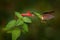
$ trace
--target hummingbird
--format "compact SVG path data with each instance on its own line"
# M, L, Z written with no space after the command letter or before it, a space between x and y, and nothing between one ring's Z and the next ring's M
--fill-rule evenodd
M56 16L53 15L54 11L50 11L48 12L44 12L42 15L41 19L44 20L49 20L54 18Z

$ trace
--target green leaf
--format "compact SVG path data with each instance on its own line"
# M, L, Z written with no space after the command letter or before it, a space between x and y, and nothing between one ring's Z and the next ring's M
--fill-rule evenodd
M16 27L17 26L24 24L24 22L20 19L18 19L16 23Z
M22 26L23 30L23 32L28 32L28 25L27 24L23 24Z
M29 23L33 22L31 20L31 19L27 17L23 17L24 22Z
M24 17L22 16L21 15L19 12L15 12L15 15L20 19Z
M5 33L12 33L12 30L10 30Z
M37 17L41 18L43 16L39 13L35 12L34 13Z
M4 30L8 30L14 27L15 27L16 23L16 20L12 20L9 22L8 23L4 29Z
M17 40L17 39L21 34L21 30L20 29L16 29L12 31L12 40Z

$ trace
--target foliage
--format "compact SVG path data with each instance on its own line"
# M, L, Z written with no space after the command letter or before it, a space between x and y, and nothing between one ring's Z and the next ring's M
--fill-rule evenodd
M28 28L27 24L23 24L22 26L23 30L23 32L28 32Z
M4 30L8 30L12 28L16 25L16 20L12 20L6 25L6 29L5 27Z
M17 40L17 39L21 34L21 30L19 29L14 29L16 30L12 30L12 40Z
M22 15L18 12L15 12L15 16L16 15L18 19L17 20L13 20L9 21L5 28L2 30L4 30L8 33L11 33L12 35L12 40L15 40L20 36L21 32L22 31L25 33L28 32L28 25L25 23L32 23L31 19L29 17L25 17L21 16ZM21 27L22 25L22 29L23 30L19 29L19 27Z
M16 15L18 19L16 21L15 19L8 22L8 23L4 29L2 30L4 30L8 33L11 33L12 35L12 40L17 40L17 38L21 35L21 31L23 31L23 33L24 33L28 32L28 24L26 23L32 23L31 19L29 17L25 17L21 16L22 15L18 12L15 12L15 17ZM35 12L34 13L35 15L40 18L41 16L39 13ZM22 28L23 29L20 28L21 26Z
M30 20L32 19L27 18L29 17L25 17L23 18L24 22L29 23L33 22Z
M42 15L37 12L33 12L37 17L41 19Z
M20 19L18 19L16 23L16 26L23 25L25 23Z

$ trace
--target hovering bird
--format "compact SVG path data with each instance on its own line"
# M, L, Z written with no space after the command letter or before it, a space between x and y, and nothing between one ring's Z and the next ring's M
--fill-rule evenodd
M46 12L42 13L41 20L49 20L54 18L54 14L53 16L54 11L48 11L50 12ZM28 11L25 13L20 14L23 16L35 16L29 11Z
M44 12L42 15L41 19L44 20L49 20L54 18L54 14L53 16L54 11L50 11L48 12Z

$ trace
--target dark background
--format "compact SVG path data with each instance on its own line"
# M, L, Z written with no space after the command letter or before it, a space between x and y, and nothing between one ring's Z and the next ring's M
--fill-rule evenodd
M60 4L60 0L0 0L0 24L2 26L2 25L4 22L7 22L5 24L9 21L14 18L14 13L15 11L23 12L23 10L26 10L26 9L32 9L32 10L35 9L40 11L41 10L41 11L50 11L50 10L54 10L55 12L54 14L55 15L55 19L53 20L54 22L49 21L49 24L51 24L52 23L52 25L48 25L48 24L47 25L45 25L45 27L42 27L42 29L40 27L42 24L39 23L39 19L35 17L34 17L35 19L33 19L34 22L30 26L32 26L30 27L30 31L28 35L24 35L24 36L28 36L24 38L24 40L26 39L26 40L60 40L60 5L59 4ZM47 32L46 31L44 31L44 28L45 30L49 30ZM5 21L2 23L2 21ZM48 25L49 27L46 26ZM50 28L52 28L50 29ZM42 33L44 33L42 34ZM47 33L45 34L45 33ZM35 21L34 20L35 20ZM32 27L32 28L31 28ZM40 29L41 29L41 30ZM44 36L45 35L45 36ZM2 37L3 38L3 37ZM29 38L29 39L28 39Z

